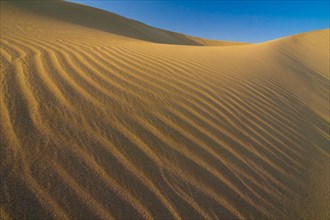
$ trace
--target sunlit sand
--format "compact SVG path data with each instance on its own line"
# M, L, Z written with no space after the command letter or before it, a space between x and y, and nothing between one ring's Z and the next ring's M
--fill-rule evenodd
M1 30L0 135L1 139L0 196L0 219L240 219L329 219L329 29L300 34L257 44L249 44L201 39L158 29L100 10L61 1L15 2L1 2Z

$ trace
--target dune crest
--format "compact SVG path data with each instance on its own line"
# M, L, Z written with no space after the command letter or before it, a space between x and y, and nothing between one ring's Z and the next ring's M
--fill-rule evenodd
M155 29L103 11L60 1L48 2L1 2L1 28L0 135L1 139L0 188L0 218L6 219L141 219L329 219L329 95L329 29L297 35L255 45L215 46L183 46L188 45L221 45L226 43L208 41ZM100 24L94 22L105 17L109 19ZM96 16L95 20L85 17L86 13ZM107 23L112 28L104 29Z
M146 41L168 44L191 45L223 46L232 45L243 45L247 43L210 40L181 34L152 27L137 21L120 16L116 14L98 9L60 0L44 1L27 0L25 1L2 1L3 13L7 13L10 8L18 12L16 20L20 20L21 16L29 17L34 15L34 19L40 19L38 22L41 27L44 25L46 30L50 30L48 27L49 22L56 23L59 25L67 26L70 32L74 25L102 32L110 33L124 37ZM14 18L15 16L12 12L11 16ZM43 22L44 18L47 22ZM59 31L56 29L52 31Z

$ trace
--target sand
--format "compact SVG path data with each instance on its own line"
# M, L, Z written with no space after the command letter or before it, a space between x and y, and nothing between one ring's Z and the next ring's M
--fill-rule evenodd
M1 139L0 186L0 219L309 219L329 219L329 29L305 33L258 44L250 44L202 39L162 30L100 10L61 1L1 1L1 32L0 135Z

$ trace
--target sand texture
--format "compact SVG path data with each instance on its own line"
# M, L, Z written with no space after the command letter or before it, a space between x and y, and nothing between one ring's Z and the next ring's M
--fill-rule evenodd
M329 29L300 34L258 44L249 44L201 39L162 30L100 10L61 1L1 1L1 18L0 139L0 219L307 219L329 219Z

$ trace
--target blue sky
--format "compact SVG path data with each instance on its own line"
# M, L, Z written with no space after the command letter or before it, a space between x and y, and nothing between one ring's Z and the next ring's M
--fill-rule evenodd
M109 11L144 23L152 26L181 33L210 39L225 40L248 42L260 42L294 34L319 29L329 28L329 0L319 1L280 0L274 1L263 1L259 0L251 1L246 0L236 1L200 1L196 0L174 1L164 1L156 0L152 1L106 0L91 1L81 0L69 0L72 2L87 5Z

